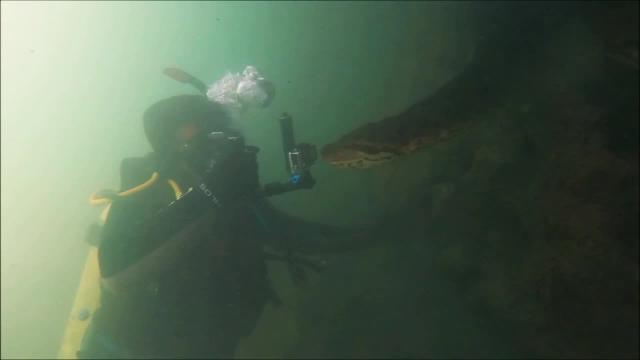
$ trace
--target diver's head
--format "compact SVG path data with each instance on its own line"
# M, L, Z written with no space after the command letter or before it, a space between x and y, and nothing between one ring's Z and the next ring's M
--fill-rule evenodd
M175 166L180 159L180 153L184 145L203 133L208 133L214 131L225 131L230 124L230 120L220 105L209 101L205 97L198 95L180 95L161 100L150 106L145 112L143 116L145 134L153 150L164 163Z

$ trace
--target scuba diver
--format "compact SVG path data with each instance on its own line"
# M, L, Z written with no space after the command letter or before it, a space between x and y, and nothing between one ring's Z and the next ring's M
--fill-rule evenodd
M144 131L153 151L145 157L123 159L121 166L121 191L100 191L92 196L93 203L108 203L98 244L98 260L100 275L100 300L77 354L78 358L232 358L240 339L250 334L267 302L280 303L268 280L266 260L285 260L295 279L304 280L301 264L316 271L322 267L306 259L294 260L293 251L310 254L348 251L362 246L352 232L326 225L317 225L294 218L276 210L264 198L291 190L312 188L314 181L307 169L314 157L297 150L287 152L293 177L289 182L261 187L258 175L257 148L245 145L243 137L231 127L231 118L223 105L204 96L206 88L200 81L176 68L164 70L166 75L200 89L202 95L180 95L161 100L149 107L143 115ZM264 250L266 245L286 253L282 257ZM275 93L269 88L261 104L268 104ZM355 240L345 244L345 237ZM288 124L284 117L280 124Z
M98 254L102 290L99 309L94 315L85 345L78 354L80 358L194 358L229 357L233 355L237 341L251 331L270 293L256 221L248 205L257 197L258 184L256 154L254 149L243 145L240 137L229 136L220 130L227 130L228 117L216 104L198 95L184 95L165 99L151 106L144 114L145 131L154 153L142 159L125 159L121 164L122 192L141 184L146 188L130 196L99 195L113 198L101 235ZM209 139L212 133L226 138Z

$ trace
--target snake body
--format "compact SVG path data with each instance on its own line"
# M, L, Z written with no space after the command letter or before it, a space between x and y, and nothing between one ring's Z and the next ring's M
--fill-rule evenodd
M545 75L544 64L546 46L559 28L585 11L580 6L570 3L551 9L542 2L526 3L514 2L518 6L512 6L503 11L497 21L491 20L484 37L476 46L474 58L467 67L449 82L424 99L419 101L401 113L359 127L323 147L321 155L324 160L333 165L343 168L365 168L385 163L399 156L407 155L436 144L449 140L471 125L485 113L514 98L514 93L526 94L523 98L534 96L532 83L538 80L536 73ZM592 24L594 15L583 19ZM602 4L596 9L607 9L606 4ZM597 17L598 11L587 9ZM594 26L595 31L602 31Z
M408 155L428 146L449 140L470 125L472 114L479 114L489 107L498 90L490 76L483 76L479 71L480 64L473 64L429 97L413 105L398 115L387 117L380 121L366 124L343 136L335 142L324 146L321 153L323 159L338 167L365 168L387 162L398 156Z
M336 141L324 146L321 153L324 160L338 167L365 168L386 162L398 156L411 154L426 147L449 140L471 125L473 119L490 109L508 93L514 76L521 70L518 64L524 54L524 49L509 41L498 48L494 46L480 51L476 51L479 55L466 68L447 83L426 98L414 104L400 114L388 117L376 122L368 123L343 136Z

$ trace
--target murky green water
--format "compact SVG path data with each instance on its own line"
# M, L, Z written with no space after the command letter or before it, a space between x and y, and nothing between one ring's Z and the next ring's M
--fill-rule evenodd
M633 3L606 6L565 3L547 6L538 16L548 29L521 41L539 45L531 54L505 52L505 73L519 65L504 94L490 98L482 111L466 113L473 124L467 131L423 150L368 169L340 169L321 159L312 171L318 183L313 190L296 192L273 199L276 205L291 214L321 223L373 227L372 235L381 240L376 246L356 253L328 256L328 270L311 277L307 288L295 287L281 263L270 264L271 278L285 306L267 306L255 331L239 345L238 357L458 358L533 357L638 357L638 25ZM499 31L528 18L526 11L509 13L500 3L431 2L2 2L1 134L2 144L2 358L51 358L57 354L89 246L84 242L85 230L100 214L86 202L93 190L118 187L120 160L150 151L142 126L141 113L152 103L167 96L197 92L162 75L163 67L181 67L210 85L227 71L238 72L251 63L276 84L277 94L271 107L247 113L238 124L249 142L259 147L260 176L263 183L286 179L277 116L286 111L293 116L297 140L324 146L362 125L394 115L435 92L486 52L499 61ZM472 101L455 91L450 99L463 111ZM378 142L389 141L401 126L390 125Z

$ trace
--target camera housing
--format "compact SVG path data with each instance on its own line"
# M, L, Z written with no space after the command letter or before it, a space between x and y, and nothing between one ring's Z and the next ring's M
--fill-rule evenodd
M190 165L196 169L200 169L207 173L211 172L217 163L223 162L237 154L243 152L246 148L243 136L238 136L224 132L208 132L200 135L188 142L182 145L181 152L182 156Z
M285 164L286 168L289 173L289 177L288 181L284 183L274 182L265 185L262 192L263 196L271 196L297 190L314 188L315 180L311 174L310 169L315 163L317 159L317 151L316 146L308 143L300 143L296 145L293 132L292 118L289 114L283 113L279 119L282 138L282 142Z
M295 144L295 140L293 130L292 117L287 113L283 113L279 119L282 138L282 142L285 159L285 163L287 170L291 176L299 176L308 171L311 166L314 165L317 159L317 150L315 145L304 143Z
M294 148L288 152L288 167L292 175L296 175L304 173L307 170L313 165L314 165L317 159L317 151L316 146L311 144L305 143L300 143Z

